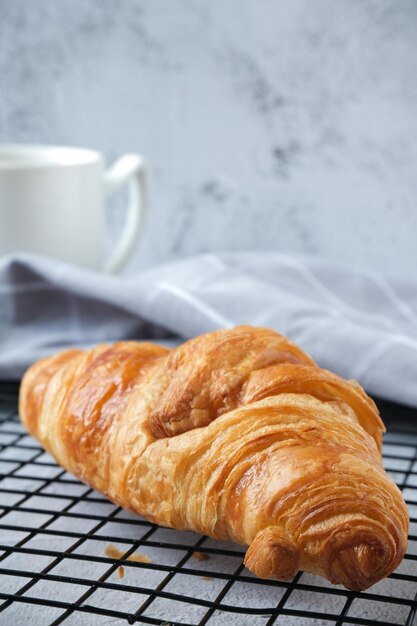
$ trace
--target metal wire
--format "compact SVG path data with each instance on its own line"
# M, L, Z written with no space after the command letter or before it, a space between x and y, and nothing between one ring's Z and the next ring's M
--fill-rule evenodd
M135 623L178 626L253 625L317 626L326 624L395 625L412 626L417 607L417 411L385 402L379 402L382 415L389 428L384 451L386 468L403 491L411 513L409 550L403 563L395 573L366 592L356 593L334 586L320 578L301 572L290 582L259 580L243 567L243 548L196 535L158 527L111 504L102 496L76 480L57 465L22 428L16 410L17 386L2 384L0 390L0 624L21 624L29 614L31 624L131 624ZM115 545L122 553L121 559L106 556L106 548ZM130 555L145 555L144 562L129 560ZM125 577L120 577L122 564Z

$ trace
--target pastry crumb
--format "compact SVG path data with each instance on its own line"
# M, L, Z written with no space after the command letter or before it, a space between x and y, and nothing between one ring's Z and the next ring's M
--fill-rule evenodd
M125 560L142 563L150 563L152 562L150 558L148 556L141 554L136 553L131 555Z
M195 552L194 552L192 556L197 560L200 561L204 561L209 560L209 555L205 553L197 551Z
M212 581L213 579L213 577L205 575L204 577L203 575L203 579L206 581Z
M124 567L122 566L121 565L118 569L118 575L120 579L123 579L124 577Z
M117 559L121 558L121 557L123 553L116 548L113 544L109 544L108 547L107 545L104 552L107 557L112 558L117 558Z
M105 549L105 555L110 558L121 559L125 553L125 551L120 551L117 547L110 543ZM129 561L143 563L151 563L151 559L147 556L139 553L133 553L124 560Z

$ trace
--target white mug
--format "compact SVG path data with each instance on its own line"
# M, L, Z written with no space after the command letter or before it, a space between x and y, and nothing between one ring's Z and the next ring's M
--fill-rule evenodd
M116 273L126 261L135 243L142 224L146 198L146 165L142 156L135 154L122 155L110 169L104 171L103 155L93 150L69 147L11 144L0 146L0 256L16 252L33 252L47 255L93 269ZM102 262L102 250L104 234L104 199L125 183L129 183L129 193L130 197L124 229L109 259Z

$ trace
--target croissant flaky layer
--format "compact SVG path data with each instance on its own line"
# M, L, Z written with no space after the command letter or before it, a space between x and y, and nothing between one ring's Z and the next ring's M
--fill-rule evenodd
M23 377L20 395L20 411L24 424L61 465L117 503L161 525L198 532L249 546L244 564L259 577L291 578L300 568L321 575L352 590L363 590L394 571L405 554L409 517L401 493L383 470L381 452L383 426L375 405L356 382L344 380L318 366L302 350L273 330L243 326L202 335L173 350L146 343L125 342L99 346L90 351L68 350L34 364Z

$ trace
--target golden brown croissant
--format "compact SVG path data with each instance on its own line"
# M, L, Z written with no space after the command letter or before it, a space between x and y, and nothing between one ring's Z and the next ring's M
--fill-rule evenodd
M291 578L301 568L354 590L363 590L392 572L402 560L407 543L408 513L401 493L383 470L381 455L383 426L375 405L356 382L344 380L317 366L303 351L273 330L243 326L202 335L171 351L148 343L122 342L110 346L101 345L90 351L70 350L38 362L25 373L20 392L20 411L24 424L61 465L117 503L161 525L192 530L215 537L249 545L244 562L259 577Z

